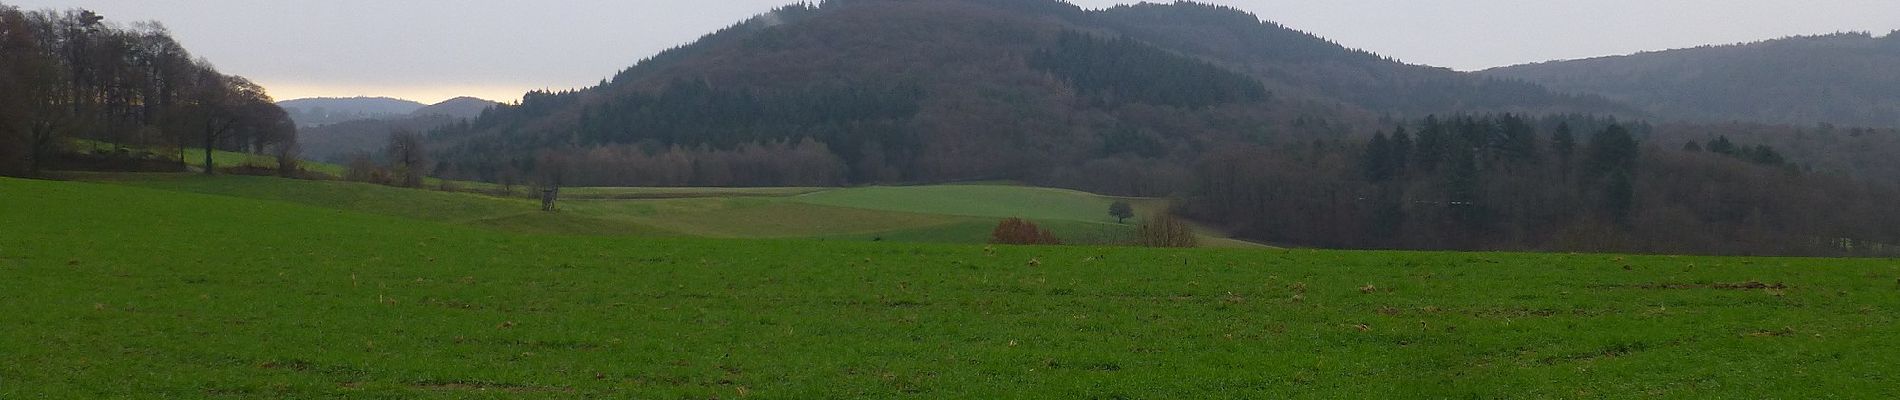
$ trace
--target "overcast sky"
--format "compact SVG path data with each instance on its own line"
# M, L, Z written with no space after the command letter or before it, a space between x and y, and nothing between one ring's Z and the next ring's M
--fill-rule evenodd
M325 96L386 96L433 102L464 94L510 102L529 89L587 87L646 57L793 0L0 0L28 9L85 7L120 22L158 20L193 52L214 62L223 72L246 76L266 86L279 99ZM1415 63L1469 70L1540 61L1581 58L1702 45L1753 41L1790 35L1858 31L1880 34L1900 29L1899 0L1214 0L1344 44ZM1072 0L1083 7L1098 8L1135 1Z

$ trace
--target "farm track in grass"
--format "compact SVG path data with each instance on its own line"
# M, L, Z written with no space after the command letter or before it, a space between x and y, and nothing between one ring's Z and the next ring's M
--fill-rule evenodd
M1076 246L1030 247L761 240L524 235L298 203L103 184L0 179L0 327L0 398L898 398L1718 398L1899 397L1900 261L1535 254L1138 249Z

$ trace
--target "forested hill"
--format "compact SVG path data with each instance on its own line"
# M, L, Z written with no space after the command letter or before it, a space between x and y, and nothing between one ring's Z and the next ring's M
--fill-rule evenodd
M1522 111L1630 114L1629 109L1595 98L1558 95L1537 86L1403 64L1272 24L1235 9L1190 3L1134 6L1092 11L1054 0L832 0L820 6L787 6L644 61L599 87L569 93L531 93L518 105L501 107L470 123L434 133L438 156L453 176L494 180L512 176L553 174L583 184L691 185L766 185L1018 179L1127 194L1168 194L1200 151L1233 143L1286 143L1338 138L1387 123L1380 116L1408 117L1441 112ZM1101 176L1147 170L1140 176L1108 182Z
M1176 51L1216 61L1266 81L1277 92L1341 100L1370 110L1416 116L1431 113L1442 114L1481 111L1498 112L1638 114L1633 108L1590 95L1559 95L1536 84L1510 79L1478 77L1444 68L1407 64L1365 51L1358 50L1225 7L1189 3L1163 4L1144 3L1136 5L1120 6L1093 13L1100 24L1114 31Z
M428 106L415 101L383 97L351 97L349 98L308 98L282 101L277 104L286 110L300 127L315 127L344 122L368 119L400 119Z
M1900 34L1877 37L1867 33L1843 33L1830 35L1793 37L1747 44L1712 46L1610 57L1515 66L1484 71L1487 75L1535 81L1560 90L1598 94L1642 106L1660 116L1710 122L1744 121L1812 126L1822 122L1847 126L1900 127L1900 51Z
M299 142L304 157L308 159L343 163L354 157L374 153L387 144L392 133L399 132L423 132L476 117L500 103L471 97L459 97L409 111L405 114L387 114L303 128L299 133ZM293 111L291 116L299 115Z

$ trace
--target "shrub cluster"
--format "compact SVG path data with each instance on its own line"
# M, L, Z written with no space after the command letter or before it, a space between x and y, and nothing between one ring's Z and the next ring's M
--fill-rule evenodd
M1062 241L1049 230L1040 228L1035 223L1018 218L1010 218L1001 221L993 231L991 243L996 244L1023 245L1062 245Z

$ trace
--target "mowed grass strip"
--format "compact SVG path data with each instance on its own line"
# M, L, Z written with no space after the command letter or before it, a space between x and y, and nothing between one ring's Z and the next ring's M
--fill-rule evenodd
M721 238L797 238L866 233L952 224L964 219L952 216L896 212L817 205L774 199L738 197L734 198L704 198L632 201L624 200L577 200L563 203L564 212L579 216L604 220L625 221L695 236ZM988 238L981 235L972 239Z
M297 180L266 177L164 173L127 173L87 174L70 174L78 179L154 189L294 203L324 208L474 226L508 232L554 234L599 235L678 235L678 233L632 222L604 220L570 214L541 212L538 200L500 197L469 193L409 189L354 182Z
M701 198L759 197L784 197L829 190L831 188L801 187L729 188L712 187L583 187L579 188L562 188L562 197L577 199L656 199Z
M0 398L1027 398L1720 398L1898 398L1900 262L1887 260L1775 259L1536 254L1189 250L888 244L761 240L661 239L516 235L447 224L268 201L108 185L0 179L0 355Z
M814 204L906 212L996 218L1018 217L1037 221L1053 221L1057 220L1111 223L1118 222L1106 212L1115 199L1072 190L1002 185L941 185L933 186L852 188L819 192L795 197L799 201Z

